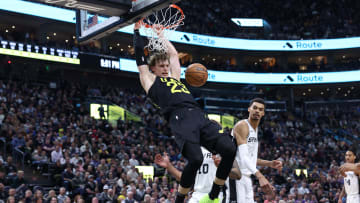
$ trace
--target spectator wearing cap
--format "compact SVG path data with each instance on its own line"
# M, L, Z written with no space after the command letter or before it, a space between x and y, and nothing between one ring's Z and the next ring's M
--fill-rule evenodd
M105 184L103 187L103 190L100 194L98 199L100 200L98 201L105 201L107 195L108 189L109 191L109 186Z
M79 156L79 152L75 152L74 155L75 156L70 159L70 163L73 165L77 165L78 161L81 160L83 162L84 161L82 157Z
M95 197L97 191L96 184L94 180L94 176L93 175L89 175L87 181L86 185L85 186L85 195L86 199L84 200L89 201L91 201L93 197Z

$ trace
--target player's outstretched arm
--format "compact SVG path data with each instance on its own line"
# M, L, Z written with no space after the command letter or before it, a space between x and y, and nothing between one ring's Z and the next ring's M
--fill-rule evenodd
M231 179L237 179L237 180L241 179L241 177L242 175L238 165L236 161L236 159L233 164L233 166L230 172L229 177Z
M262 191L266 194L273 198L275 195L275 189L270 183L264 175L259 171L258 170L255 174L255 175L258 180Z
M345 189L343 185L341 193L339 194L338 203L342 203L342 199L345 195Z
M147 93L154 81L155 77L149 70L146 57L144 51L144 43L143 39L140 34L139 30L141 26L141 25L138 21L134 26L133 44L135 52L136 61L139 72L140 77L140 81L142 86L146 92Z
M164 156L162 156L159 154L158 153L155 157L155 163L161 167L167 169L168 172L178 181L180 181L182 173L182 172L175 168L171 163L167 154L168 153L164 153Z
M166 44L167 48L167 54L169 55L170 59L170 66L171 76L177 79L178 80L180 80L181 72L180 64L179 59L178 53L176 49L172 43L166 38L163 36L163 32L157 32L158 36L163 39Z
M276 169L280 171L282 170L283 166L282 162L279 160L274 160L270 161L261 159L257 159L257 165L259 166L263 166L270 167Z
M349 171L353 171L357 174L360 174L360 163L353 164L351 163L346 163L342 165L341 165L339 169L339 170L342 176L343 174L344 178L346 176L345 172Z

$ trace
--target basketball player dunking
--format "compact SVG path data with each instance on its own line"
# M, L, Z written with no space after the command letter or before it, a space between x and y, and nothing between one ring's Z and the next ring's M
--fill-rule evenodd
M236 156L236 161L238 164L242 175L240 180L236 180L235 183L230 180L226 195L227 199L227 202L248 203L254 203L254 196L251 178L250 177L252 174L256 176L263 191L267 194L273 196L274 194L274 188L260 171L257 170L256 166L266 166L280 170L282 169L282 162L278 160L269 161L256 158L258 155L258 127L261 120L265 113L265 103L263 99L259 98L256 98L251 101L248 109L249 115L248 119L239 121L233 128L232 135L236 137L238 148ZM235 185L236 189L236 194L230 194L232 190Z
M205 113L201 110L189 91L186 87L180 80L181 69L177 52L174 46L167 40L167 54L158 53L154 53L150 56L149 63L146 59L144 52L144 43L142 38L139 33L140 23L136 23L134 27L134 45L136 58L141 84L146 93L161 109L165 116L169 124L170 129L175 136L175 140L183 155L188 161L182 173L175 203L183 203L186 195L190 190L195 181L196 175L203 161L203 154L200 147L203 146L213 153L221 155L222 159L216 171L216 177L212 185L212 189L208 195L204 196L200 202L218 202L217 198L225 182L232 167L236 152L236 147L229 136L222 136L218 131L220 130L218 126L205 117Z
M342 199L345 195L346 192L346 203L358 203L360 202L359 187L359 172L350 171L346 171L344 175L344 185L339 197L338 203L342 203ZM347 164L353 164L355 163L356 155L355 156L356 150L353 149L349 149L345 154L345 159Z

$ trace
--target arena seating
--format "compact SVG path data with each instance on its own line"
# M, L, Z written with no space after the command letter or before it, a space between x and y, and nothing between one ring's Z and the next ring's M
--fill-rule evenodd
M183 31L200 34L206 34L215 36L236 37L254 39L272 39L291 40L308 39L335 38L357 36L360 34L359 29L355 22L359 21L359 15L356 14L359 3L354 1L346 0L341 2L332 0L328 1L322 0L316 2L308 0L300 2L293 0L268 1L264 0L246 1L241 2L232 0L218 1L211 1L200 0L198 1L183 1L179 4L187 15L184 26L179 28ZM232 18L261 18L267 21L271 26L271 30L251 30L241 29L230 20Z
M134 201L157 202L171 202L174 198L177 181L152 162L156 153L169 152L172 163L181 171L185 163L173 140L164 120L143 94L124 89L107 86L89 86L66 82L56 88L51 88L44 84L5 80L0 82L0 115L2 146L5 151L0 160L0 198L4 201L13 199L17 202L21 200L34 200L41 199L48 201L55 198L59 202L66 202L70 199L77 202L88 202L94 199L104 202L109 201L130 202ZM356 102L347 109L337 107L337 111L329 111L335 107L322 104L322 109L309 106L306 112L267 113L261 127L261 143L259 157L266 159L280 158L284 163L284 170L280 173L267 168L262 169L277 189L277 199L286 201L297 200L310 200L319 202L336 201L342 186L342 178L337 172L337 168L344 160L344 153L359 135L360 106ZM123 107L142 117L143 123L118 121L116 127L112 127L107 121L93 119L82 104L86 98L99 97ZM155 166L155 179L147 182L135 167L137 165ZM257 201L261 202L267 199L257 187L255 191ZM246 112L233 112L231 114L243 119L247 116ZM45 179L45 183L39 183L39 179Z

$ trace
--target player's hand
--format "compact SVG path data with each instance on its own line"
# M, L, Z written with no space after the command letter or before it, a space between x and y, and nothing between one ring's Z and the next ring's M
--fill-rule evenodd
M136 22L134 26L134 30L139 30L140 29L142 25L142 21L137 21L139 22Z
M338 203L342 203L342 198L339 198Z
M283 166L282 162L279 160L272 160L271 162L271 166L269 167L276 169L280 171L282 170Z
M261 174L257 176L261 189L266 195L268 195L273 198L275 195L275 189L266 178L266 177Z
M170 161L168 156L166 152L165 151L164 156L161 156L161 154L156 154L155 157L155 163L161 167L167 169L170 165Z
M354 164L348 163L344 163L346 164L341 165L339 169L340 172L342 176L346 177L346 176L345 172L350 171L355 171L356 169L356 165Z
M219 165L221 161L221 157L214 155L212 155L212 158L216 167L218 167L218 165Z

